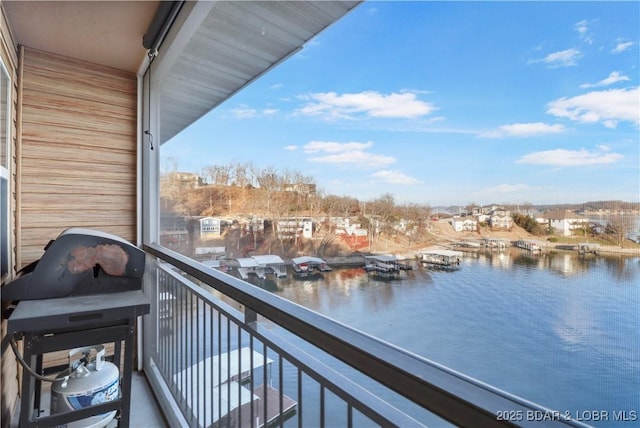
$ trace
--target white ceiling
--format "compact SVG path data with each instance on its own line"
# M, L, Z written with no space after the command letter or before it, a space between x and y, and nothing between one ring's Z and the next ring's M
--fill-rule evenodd
M13 35L17 44L127 71L137 72L145 57L146 51L142 44L143 35L147 30L159 5L159 1L25 1L3 0L2 5L6 12Z
M203 3L201 9L194 9L183 27L174 26L166 39L170 40L174 31L189 33L188 41L179 47L175 60L167 73L162 74L161 129L160 144L165 142L241 89L297 51L310 39L341 18L359 4L359 0L339 1L223 1ZM190 27L188 21L197 21L197 25Z
M166 141L298 50L309 40L357 6L361 0L313 1L212 1L188 2L180 12L182 18L177 19L166 40L177 36L181 43L168 43L172 58L166 72L161 73L161 122L160 144ZM15 43L29 47L131 72L138 72L147 54L141 42L159 6L160 1L26 1L0 0L0 4L5 10ZM160 50L161 57L168 52L164 45Z

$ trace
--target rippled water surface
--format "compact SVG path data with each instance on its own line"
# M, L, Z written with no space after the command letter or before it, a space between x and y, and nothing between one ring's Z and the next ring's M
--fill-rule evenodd
M314 281L304 281L287 278L265 285L279 295L485 382L545 406L582 417L589 411L608 412L607 421L586 421L597 426L640 426L640 258L580 256L562 253L531 257L528 253L513 249L509 253L466 255L460 270L453 272L426 271L418 265L401 280L379 281L368 277L362 269L337 269ZM613 413L621 411L634 412L639 419L634 422L614 421Z

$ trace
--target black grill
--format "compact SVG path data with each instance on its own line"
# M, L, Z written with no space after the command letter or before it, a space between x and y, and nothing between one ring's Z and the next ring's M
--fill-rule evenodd
M2 287L2 300L16 303L8 318L7 329L16 353L15 339L22 339L24 343L23 363L28 370L23 370L20 427L56 426L118 409L118 426L129 427L131 376L133 366L135 325L138 317L150 313L150 304L142 290L142 279L145 268L145 252L119 237L90 229L72 228L66 230L46 246L42 257L21 270L13 281ZM103 343L114 343L113 361L117 367L122 367L119 399L55 415L41 416L40 401L42 386L39 375L43 370L43 355L52 352Z
M2 300L13 301L56 298L72 296L89 295L141 290L145 261L145 253L128 242L116 236L95 230L79 228L70 228L61 233L58 238L49 242L42 257L24 268L18 273L15 279L2 288Z

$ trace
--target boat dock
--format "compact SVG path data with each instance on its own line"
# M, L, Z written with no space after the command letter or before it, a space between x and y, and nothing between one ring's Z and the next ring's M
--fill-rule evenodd
M514 242L514 246L518 248L524 249L533 252L540 252L542 251L542 247L538 241L532 240L522 240L522 239Z
M254 426L256 421L258 427L266 426L273 422L291 415L295 410L297 402L266 383L268 379L263 379L263 383L252 390L248 387L255 370L260 369L269 372L273 360L248 347L209 357L173 375L173 383L178 386L184 399L188 404L197 420L205 422L204 426L212 427L235 426Z
M263 266L261 269L260 266L254 258L249 257L247 258L237 258L236 260L239 265L238 269L237 269L240 276L243 280L248 280L250 275L254 275L261 279L266 279L266 273Z
M421 253L421 261L425 267L430 268L444 270L456 270L460 268L460 263L463 253L459 251L435 248L422 250Z
M285 277L287 276L287 272L284 260L280 256L274 255L257 255L250 257L258 263L259 267L263 269L266 274L274 274L278 278Z
M299 277L305 278L322 275L323 272L327 272L332 270L330 266L323 259L316 257L306 256L302 256L291 259L292 264L295 274Z
M589 243L579 243L578 246L578 253L582 255L592 254L597 255L599 250L600 250L600 246L599 244Z
M254 404L253 416L258 428L271 425L277 422L282 418L286 419L295 413L297 405L296 401L286 395L282 395L282 408L280 408L280 392L271 386L263 384L254 388L253 392L259 401ZM252 418L251 408L246 405L241 409L240 416L241 422L239 425L232 421L221 423L216 426L239 426L241 427L254 426L251 422ZM264 420L265 416L265 404L266 406L266 425Z
M371 255L367 256L364 256L365 260L365 265L363 268L366 272L385 279L392 279L398 277L401 271L411 270L412 268L410 265L399 262L395 256L391 255Z
M510 246L510 242L508 240L500 238L483 238L482 241L482 245L487 248L493 250L503 250L509 247Z
M365 256L365 264L364 269L368 272L384 272L395 273L399 272L399 268L397 268L393 262L396 259L392 256L382 255L374 255L370 256Z

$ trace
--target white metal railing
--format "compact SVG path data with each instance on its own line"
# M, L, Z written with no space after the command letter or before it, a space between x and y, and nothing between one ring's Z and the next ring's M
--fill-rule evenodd
M428 423L444 424L443 419L459 426L586 426L578 422L567 420L561 414L501 391L344 325L219 271L208 268L193 260L159 246L152 245L144 247L150 256L145 279L145 292L152 296L152 311L145 321L144 349L145 370L171 424L197 427L224 426L256 427L269 425L290 426L422 426Z

